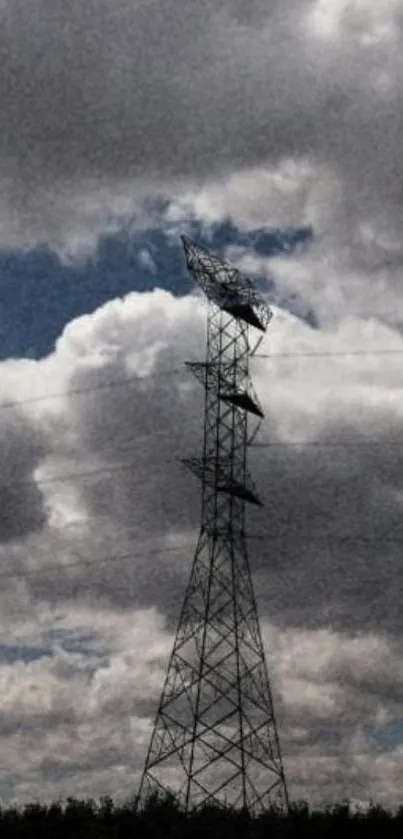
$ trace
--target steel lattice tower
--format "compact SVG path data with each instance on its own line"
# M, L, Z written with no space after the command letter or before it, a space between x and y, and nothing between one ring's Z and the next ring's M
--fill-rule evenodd
M205 389L203 457L184 461L202 481L202 509L200 534L138 795L139 803L152 792L172 790L186 810L206 804L225 804L255 812L276 804L288 810L288 798L273 705L247 551L245 524L245 503L261 505L247 472L247 447L264 416L249 377L250 325L265 332L272 314L249 280L216 257L182 236L188 270L208 297L207 361L186 364ZM256 424L251 435L248 429L248 419Z

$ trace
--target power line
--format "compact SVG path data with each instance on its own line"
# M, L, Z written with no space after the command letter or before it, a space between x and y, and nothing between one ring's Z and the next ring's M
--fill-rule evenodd
M170 553L178 553L194 545L194 540L180 544L182 545L151 549L144 551L105 556L87 560L80 556L76 559L63 563L50 563L37 568L0 574L2 579L23 579L54 572L62 572L66 569L77 567L89 567L130 560ZM403 533L401 537L388 538L383 536L376 539L367 539L360 537L346 537L328 538L328 542L340 547L344 544L351 544L355 547L363 546L363 547L388 544L403 544ZM255 537L270 544L271 538L282 534L268 534Z
M383 441L369 440L345 441L338 441L332 442L331 441L284 441L262 442L251 443L251 448L304 448L308 447L327 448L342 448L351 449L364 447L399 448L403 448L403 441L393 441L387 440Z
M367 356L398 355L403 354L403 349L382 349L378 350L362 350L328 351L310 351L294 353L290 352L279 352L267 354L257 354L252 357L255 359L289 358L316 357L320 358L329 357Z
M111 465L95 468L97 469L80 472L64 473L54 476L37 480L33 479L29 480L14 480L7 482L7 487L12 486L19 486L34 483L39 486L48 484L69 482L68 481L96 476L103 473L111 473L128 471L135 467L138 468L138 461L134 461L126 464ZM171 459L164 462L167 463L172 463ZM147 470L149 471L149 466L146 466Z
M101 383L90 387L74 388L49 394L44 394L37 396L29 397L18 400L8 401L0 403L0 409L7 409L21 406L22 405L63 398L73 395L81 395L94 392L101 390L115 388L150 379L176 375L183 372L183 368L176 368L168 370L161 371L144 375L145 376L135 375L124 379Z
M183 373L183 368L173 368L173 369L147 374L143 376L137 375L118 380L101 383L92 386L72 388L67 390L15 400L0 402L0 408L5 410L27 404L31 404L78 395L83 395L102 390L112 389L151 379L178 375ZM403 354L403 349L375 350L327 351L321 352L279 352L267 354L257 354L252 357L259 360L263 359L288 358L292 359L314 357L320 358L333 357L397 355Z
M184 543L182 546L153 549L139 553L130 552L125 554L108 556L95 559L86 560L82 557L79 557L75 560L70 561L66 563L56 564L54 563L45 565L40 568L28 569L22 572L13 572L0 575L2 579L23 578L39 575L48 572L60 572L67 568L82 566L86 567L103 564L110 562L117 562L144 557L153 555L179 552L184 549L195 543L189 541L189 543Z
M369 538L357 534L356 536L351 534L345 536L337 534L328 536L323 534L328 532L329 528L319 527L317 522L311 532L311 545L319 546L319 541L321 549L332 548L342 548L344 545L356 548L363 547L381 547L387 545L399 545L403 543L403 533L394 536L382 534L374 538ZM292 521L294 510L291 508L289 517L281 522L283 528L276 531L272 529L268 530L266 534L260 534L254 538L258 541L266 542L269 547L273 542L280 540L283 545L286 543L283 537L288 535L290 522ZM300 541L294 544L288 544L287 550L291 552L293 548L297 552L301 553L301 546ZM298 533L298 527L292 533L291 543L295 541L295 537ZM314 541L317 535L318 540Z
M7 480L7 487L12 486L22 486L34 484L38 486L56 483L63 483L72 480L96 476L103 473L111 473L123 471L128 471L135 467L137 472L139 467L139 462L136 460L128 463L104 465L90 470L86 470L82 472L63 472L57 475L36 479L33 477L25 479ZM120 449L120 453L130 452L132 449L132 444L141 442L158 437L172 437L172 433L165 431L155 431L148 434L134 437L129 441L129 445ZM172 459L159 461L161 465L172 463ZM144 467L149 471L149 465L144 464ZM103 448L102 453L108 452L108 449ZM111 450L116 452L116 449Z
M403 443L386 440L382 442L368 440L364 441L336 442L306 441L280 441L265 443L252 443L251 448L262 448L266 449L275 448L308 448L313 447L325 449L356 449L370 447L379 448L403 448ZM102 466L92 470L87 470L80 472L62 473L58 475L37 479L12 480L7 482L7 486L21 486L34 484L39 486L91 478L101 474L124 472L135 468L138 472L139 464L137 460L129 463ZM174 457L158 462L161 466L176 462ZM168 433L162 432L162 436L169 436ZM149 472L151 467L143 465ZM147 435L152 438L154 434ZM157 467L153 466L153 471Z

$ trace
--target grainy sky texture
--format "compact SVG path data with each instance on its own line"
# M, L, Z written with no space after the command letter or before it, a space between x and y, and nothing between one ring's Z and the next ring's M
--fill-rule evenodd
M322 803L346 797L399 805L403 786L402 525L403 361L402 137L403 3L398 0L305 0L210 2L170 0L80 2L3 0L0 5L0 567L0 796L6 800L50 799L71 794L125 796L135 792L197 535L199 487L177 464L176 457L195 453L200 440L201 390L183 371L183 361L204 357L205 311L201 299L190 295L180 261L179 233L196 229L245 272L260 277L275 314L261 351L274 357L254 361L255 384L267 414L260 440L271 444L252 453L250 466L266 508L250 515L250 530L264 539L251 542L251 554L291 796ZM262 247L262 231L311 229L312 241L278 250ZM112 262L104 246L107 237L121 237ZM21 319L9 282L21 289ZM39 328L28 330L30 316Z

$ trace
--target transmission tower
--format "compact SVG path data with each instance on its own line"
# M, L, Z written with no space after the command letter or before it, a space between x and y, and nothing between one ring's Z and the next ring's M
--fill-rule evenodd
M205 395L203 452L201 457L183 461L202 481L201 527L193 564L142 777L138 797L139 805L150 793L172 791L186 811L207 804L225 805L257 812L276 805L288 810L288 798L274 711L247 551L245 524L245 503L262 506L247 471L247 449L261 422L263 413L249 377L249 359L262 339L262 334L252 351L249 338L250 326L264 333L272 316L270 310L249 280L212 254L182 237L188 271L208 297L207 357L204 362L188 362L187 367L204 386ZM253 419L254 429L249 432L249 424Z

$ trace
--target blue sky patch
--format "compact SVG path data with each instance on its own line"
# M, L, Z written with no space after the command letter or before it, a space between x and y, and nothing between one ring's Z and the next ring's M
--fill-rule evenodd
M29 662L35 661L44 657L52 657L52 651L49 647L22 645L10 645L0 644L0 663L11 665L18 661Z
M385 752L392 751L403 744L403 720L395 720L370 732L369 735L369 739L373 747L380 752Z
M167 236L160 228L137 234L120 233L101 237L96 254L82 262L65 262L55 252L44 246L27 251L4 249L0 251L0 358L22 357L39 358L52 352L56 340L67 323L80 315L93 312L108 300L123 296L132 291L144 291L159 287L166 288L179 297L194 291L193 285L185 270L181 243ZM220 252L229 245L251 246L257 253L269 256L294 252L296 248L307 247L312 238L312 232L308 229L284 231L266 231L260 229L247 233L241 232L229 221L219 225L213 225L208 232L195 222L191 226L191 234L200 242Z

